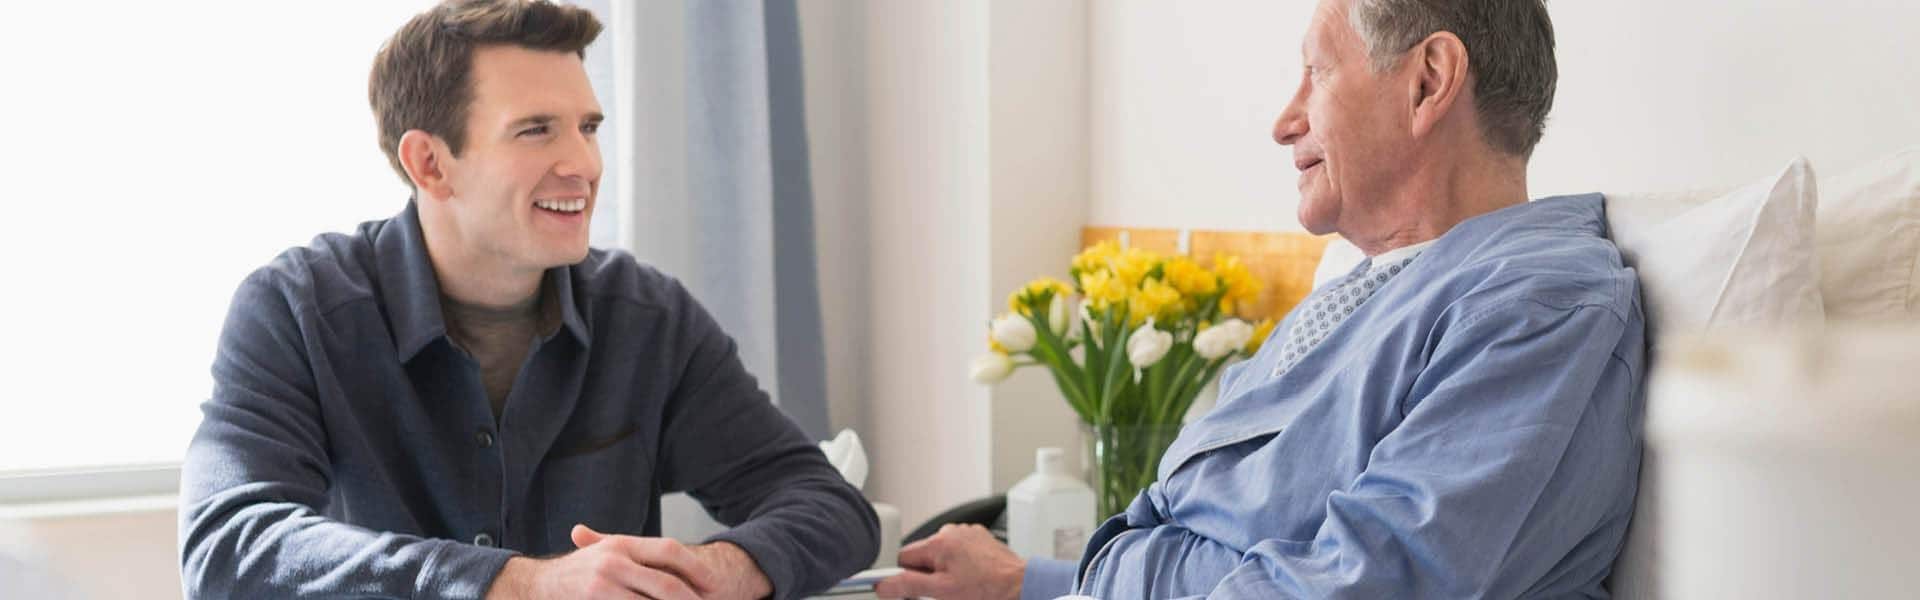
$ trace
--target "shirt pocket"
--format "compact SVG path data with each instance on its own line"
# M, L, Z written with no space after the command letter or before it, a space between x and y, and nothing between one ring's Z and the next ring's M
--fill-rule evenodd
M590 454L609 449L638 433L640 429L637 423L630 423L616 433L595 438L591 438L576 444L559 448L549 453L548 461L559 461Z
M570 536L573 524L584 524L597 531L608 534L647 535L646 527L654 504L654 480L651 435L636 423L631 423L607 433L579 437L583 440L574 444L558 444L542 463L534 488L545 494L542 513L545 523L536 537L547 541L552 551L562 552L574 549Z

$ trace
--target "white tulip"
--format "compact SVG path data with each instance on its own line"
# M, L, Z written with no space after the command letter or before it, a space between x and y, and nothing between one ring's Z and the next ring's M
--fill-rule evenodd
M1126 345L1129 360L1135 367L1146 368L1161 360L1172 347L1173 339L1172 334L1155 328L1153 322L1150 318L1145 324L1133 332Z
M1098 321L1091 310L1091 306L1089 302L1083 301L1079 303L1079 318L1077 321L1079 325L1075 329L1080 332L1087 334L1091 338L1099 338L1101 332L1099 328Z
M990 334L993 340L1010 353L1026 352L1034 346L1037 340L1037 334L1032 324L1026 318L1016 314L1006 314L992 321Z
M974 358L970 364L970 378L977 383L989 385L999 383L1009 376L1013 368L1013 362L1009 356L997 352L993 352Z
M1056 293L1050 302L1048 315L1050 329L1055 336L1065 338L1071 325L1071 313L1068 308L1064 295Z
M1193 346L1197 354L1206 360L1215 360L1237 351L1249 342L1253 334L1254 329L1252 325L1239 319L1230 319L1224 322L1199 332L1193 340Z

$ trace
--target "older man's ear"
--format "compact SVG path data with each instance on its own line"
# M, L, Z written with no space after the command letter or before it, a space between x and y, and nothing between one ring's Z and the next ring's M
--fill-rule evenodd
M1402 69L1411 70L1409 83L1412 135L1417 138L1426 136L1441 126L1456 105L1471 109L1472 103L1459 103L1462 96L1470 92L1469 55L1463 42L1454 33L1442 31L1431 34L1409 51L1402 64Z

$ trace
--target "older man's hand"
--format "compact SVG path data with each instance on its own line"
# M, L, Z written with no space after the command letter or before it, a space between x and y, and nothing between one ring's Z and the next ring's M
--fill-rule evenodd
M726 541L688 547L673 539L602 534L577 524L570 534L579 550L551 559L512 558L500 572L486 596L490 600L543 599L547 598L697 600L750 600L770 595L772 585L748 554Z
M906 572L881 581L875 587L875 594L883 598L896 598L912 596L928 596L946 600L1013 600L1019 597L1025 569L1025 561L996 539L983 527L976 525L945 525L933 536L905 547L900 551L899 562Z

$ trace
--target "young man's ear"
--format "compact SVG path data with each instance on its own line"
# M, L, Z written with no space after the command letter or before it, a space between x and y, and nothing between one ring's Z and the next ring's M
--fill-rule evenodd
M1417 138L1433 131L1454 106L1469 83L1469 56L1464 44L1454 33L1442 31L1434 33L1413 48L1406 59L1415 70L1412 89L1412 132Z
M414 129L406 131L399 141L397 151L402 166L417 189L427 197L436 198L448 198L453 194L445 169L445 157L450 156L450 150L442 140L423 130Z

